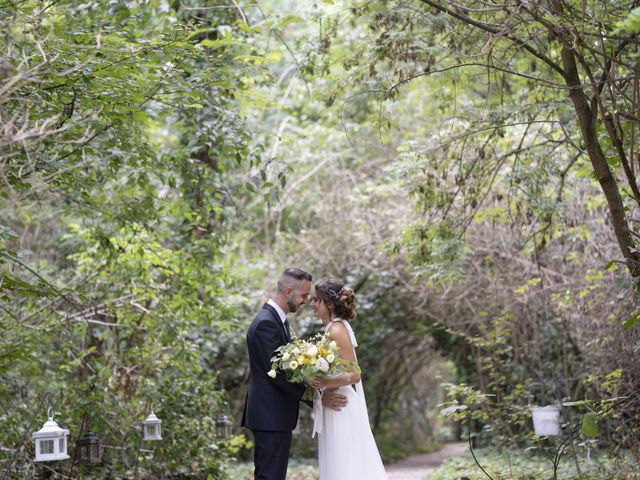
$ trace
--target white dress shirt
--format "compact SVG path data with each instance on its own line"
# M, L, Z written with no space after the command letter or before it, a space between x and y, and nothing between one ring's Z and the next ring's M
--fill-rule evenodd
M286 319L287 319L285 313L279 305L271 299L270 298L267 302L267 304L268 304L274 308L278 314L283 324L283 326Z

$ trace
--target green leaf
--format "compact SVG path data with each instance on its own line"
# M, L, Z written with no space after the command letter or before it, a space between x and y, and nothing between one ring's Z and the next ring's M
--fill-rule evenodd
M278 29L283 29L287 26L294 23L299 23L303 21L301 17L293 15L290 15L286 17L278 24Z
M213 50L219 48L226 46L234 45L238 45L242 42L232 38L223 38L215 40L205 39L200 42L200 46L206 47Z
M629 329L633 327L639 322L640 322L640 314L636 314L635 316L632 316L625 320L623 324L623 329Z
M640 31L640 7L639 7L632 10L624 21L618 22L615 29L613 33L617 34L621 32L628 32L632 33Z
M597 415L592 412L584 414L581 420L582 432L587 436L591 438L597 438L599 431L597 420Z
M607 158L607 163L612 167L617 167L620 163L619 157L616 156L612 156Z
M9 227L4 225L0 225L0 237L9 239L13 239L18 238L18 234L15 232Z

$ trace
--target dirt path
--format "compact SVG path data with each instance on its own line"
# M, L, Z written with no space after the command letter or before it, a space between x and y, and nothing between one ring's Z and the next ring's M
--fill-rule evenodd
M468 445L465 443L453 443L447 445L439 451L428 454L424 454L412 456L390 465L386 467L389 480L424 480L428 477L429 473L433 471L446 459L452 456L468 453Z

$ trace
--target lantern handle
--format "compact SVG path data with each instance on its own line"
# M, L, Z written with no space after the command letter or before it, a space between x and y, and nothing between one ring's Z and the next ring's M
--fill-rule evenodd
M52 412L53 408L51 407L49 407L47 411L47 414L49 418L49 420L53 420L53 416L51 412Z

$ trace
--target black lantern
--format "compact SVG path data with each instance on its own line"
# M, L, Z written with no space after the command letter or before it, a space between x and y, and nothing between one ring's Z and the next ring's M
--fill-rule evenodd
M76 454L81 464L97 464L101 462L102 458L102 450L100 441L96 434L89 430L82 435L82 436L76 443Z
M216 427L217 437L224 440L229 439L232 435L232 428L233 424L229 418L226 414L219 414L216 423Z

